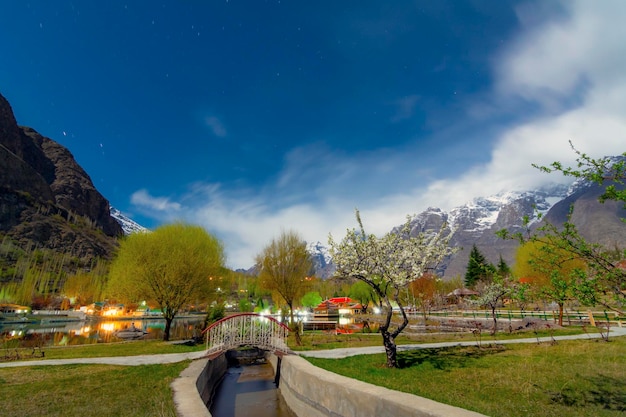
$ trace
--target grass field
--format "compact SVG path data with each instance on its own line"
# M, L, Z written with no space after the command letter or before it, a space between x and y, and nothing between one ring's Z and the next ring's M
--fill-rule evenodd
M338 373L394 389L408 392L478 411L491 416L622 416L626 410L626 337L615 338L609 343L594 340L562 341L555 345L545 344L509 345L505 348L487 348L492 336L482 336L482 350L477 347L432 350L426 349L403 353L399 357L404 369L386 369L384 355L365 355L339 360L310 359L314 364ZM189 363L183 362L170 365L147 365L134 367L103 365L36 366L0 369L0 397L2 402L1 416L74 416L95 415L140 416L175 416L170 383ZM192 346L154 341L136 341L114 344L100 344L46 349L44 359L68 359L82 357L123 356L185 352L203 350L205 345ZM380 333L337 335L312 331L303 337L302 350L381 345ZM399 344L475 340L471 334L457 334L402 335L398 339ZM554 332L512 334L498 334L497 338L530 337L583 333L582 329L571 328Z
M487 344L494 340L507 340L519 338L527 338L559 336L582 334L586 331L596 333L596 328L588 328L584 330L580 327L569 327L561 329L517 332L499 332L495 337L485 333L481 335L479 339L471 333L467 332L455 333L401 333L396 340L397 345L408 344L448 342L474 341ZM301 338L302 345L296 345L294 337L290 334L288 342L291 349L295 351L301 351L340 348L372 346L382 345L382 336L378 333L331 334L327 332L317 331L306 332Z
M402 369L386 369L384 355L361 355L338 360L307 358L315 365L334 372L385 387L426 397L441 402L473 410L490 416L507 417L545 416L554 417L612 417L623 416L626 411L626 337L620 337L608 342L593 340L561 341L556 344L519 344L496 348L460 347L441 349L424 349L398 354Z
M48 347L43 349L43 358L37 350L35 357L29 359L32 349L19 349L18 351L24 360L57 359L63 359L97 357L130 356L152 354L183 353L206 349L204 344L190 346L186 344L165 342L157 340L147 340L145 341L136 341L111 344L100 344L78 345L66 347ZM12 348L2 348L0 351L0 362L4 355L14 355L16 351Z
M176 413L171 390L169 385L188 365L189 361L174 364L133 366L85 365L41 366L0 369L0 396L2 402L0 414L7 417L74 416L127 416L174 417Z

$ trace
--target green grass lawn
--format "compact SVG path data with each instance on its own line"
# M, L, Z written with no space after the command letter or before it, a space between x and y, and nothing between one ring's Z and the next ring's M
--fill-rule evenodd
M382 345L382 336L378 333L332 334L320 331L308 331L301 337L302 345L298 346L295 342L295 338L290 334L288 341L289 347L295 351L301 351L327 349L371 346ZM401 333L396 340L397 345L411 344L445 342L478 341L475 335L469 332L459 333ZM533 331L500 332L496 335L494 340L507 340L512 339L558 336L581 334L588 332L598 333L596 328L585 328L572 326L560 329ZM487 344L494 339L487 331L480 336L481 343Z
M35 357L28 358L32 352L32 349L19 349L18 351L24 360L43 359L64 359L94 357L123 356L129 356L151 354L181 353L204 350L207 347L203 344L192 346L180 343L170 343L157 340L148 340L146 341L137 341L109 344L99 344L79 345L63 347L47 347L42 349L44 355L42 358L39 351L35 351ZM0 349L0 361L5 354L13 355L15 350L9 347L4 347Z
M386 369L384 355L361 355L338 360L307 358L313 364L333 372L396 390L407 392L493 416L504 417L548 416L579 417L614 417L626 415L626 337L620 337L607 342L596 340L561 341L556 344L520 344L494 348L460 347L441 349L422 349L398 354L402 369Z
M315 364L332 371L394 389L413 393L494 416L619 416L626 410L626 338L615 338L609 343L588 340L560 342L556 345L541 344L513 345L497 349L466 348L433 350L419 350L399 354L403 369L386 369L384 355L367 355L337 360L309 359ZM3 416L74 416L97 415L142 416L175 416L170 383L190 362L167 365L148 365L133 367L106 365L37 366L14 368L0 368L0 397ZM45 359L67 359L85 357L126 356L149 354L178 353L203 350L205 345L192 346L154 341L135 341L121 343L45 348ZM331 335L320 331L303 335L304 344L298 349L320 349L382 345L380 334ZM448 334L401 335L397 341L402 344L448 341L476 340L471 334ZM519 334L498 334L497 338L549 336L549 332L541 333L528 332ZM581 333L581 328L558 330L554 335ZM484 334L481 342L487 346L492 337Z
M0 414L7 417L74 416L159 416L176 416L172 393L169 384L189 365L189 361L174 364L133 366L91 365L42 366L0 369L0 397L2 401Z

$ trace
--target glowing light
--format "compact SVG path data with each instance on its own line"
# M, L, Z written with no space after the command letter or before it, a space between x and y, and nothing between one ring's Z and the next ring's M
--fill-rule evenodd
M340 317L339 320L339 324L344 326L352 323L353 321L353 320L348 318L344 318Z
M101 330L108 331L106 332L111 332L115 330L115 324L113 323L102 323L100 326Z

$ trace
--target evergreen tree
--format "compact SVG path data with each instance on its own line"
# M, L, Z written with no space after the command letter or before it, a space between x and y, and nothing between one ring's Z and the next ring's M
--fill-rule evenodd
M493 275L496 270L494 266L488 262L484 256L479 250L475 244L474 244L470 253L468 264L465 276L465 283L466 287L473 287L479 280L485 280Z
M502 257L502 255L500 255L499 261L497 266L496 269L497 274L502 278L505 278L511 275L511 269L509 266Z

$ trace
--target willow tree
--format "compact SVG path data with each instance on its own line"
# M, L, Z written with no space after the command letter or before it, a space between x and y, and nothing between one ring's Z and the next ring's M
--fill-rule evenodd
M224 262L224 250L219 240L205 231L202 227L178 223L159 227L153 232L135 233L123 239L111 267L108 288L109 294L123 301L138 301L144 299L155 301L162 310L166 321L163 340L168 340L172 321L186 305L194 301L199 297L206 296L211 289L211 275L217 272Z
M272 291L278 294L289 308L291 328L295 325L293 311L296 303L307 291L309 287L305 279L311 270L312 263L306 242L294 231L283 231L279 237L272 240L256 257L256 262L259 269L259 275L261 287Z
M443 227L438 232L422 233L416 236L411 236L411 220L410 216L400 230L390 232L380 238L372 234L366 235L358 209L355 216L360 229L349 229L341 242L335 242L332 236L329 236L330 251L337 268L335 275L341 277L349 277L359 279L372 287L384 308L386 316L383 324L379 327L387 357L387 367L398 367L396 338L408 324L408 319L400 296L401 290L407 287L409 283L424 275L425 272L434 270L439 262L453 253ZM397 303L403 320L399 325L392 325L392 300Z

